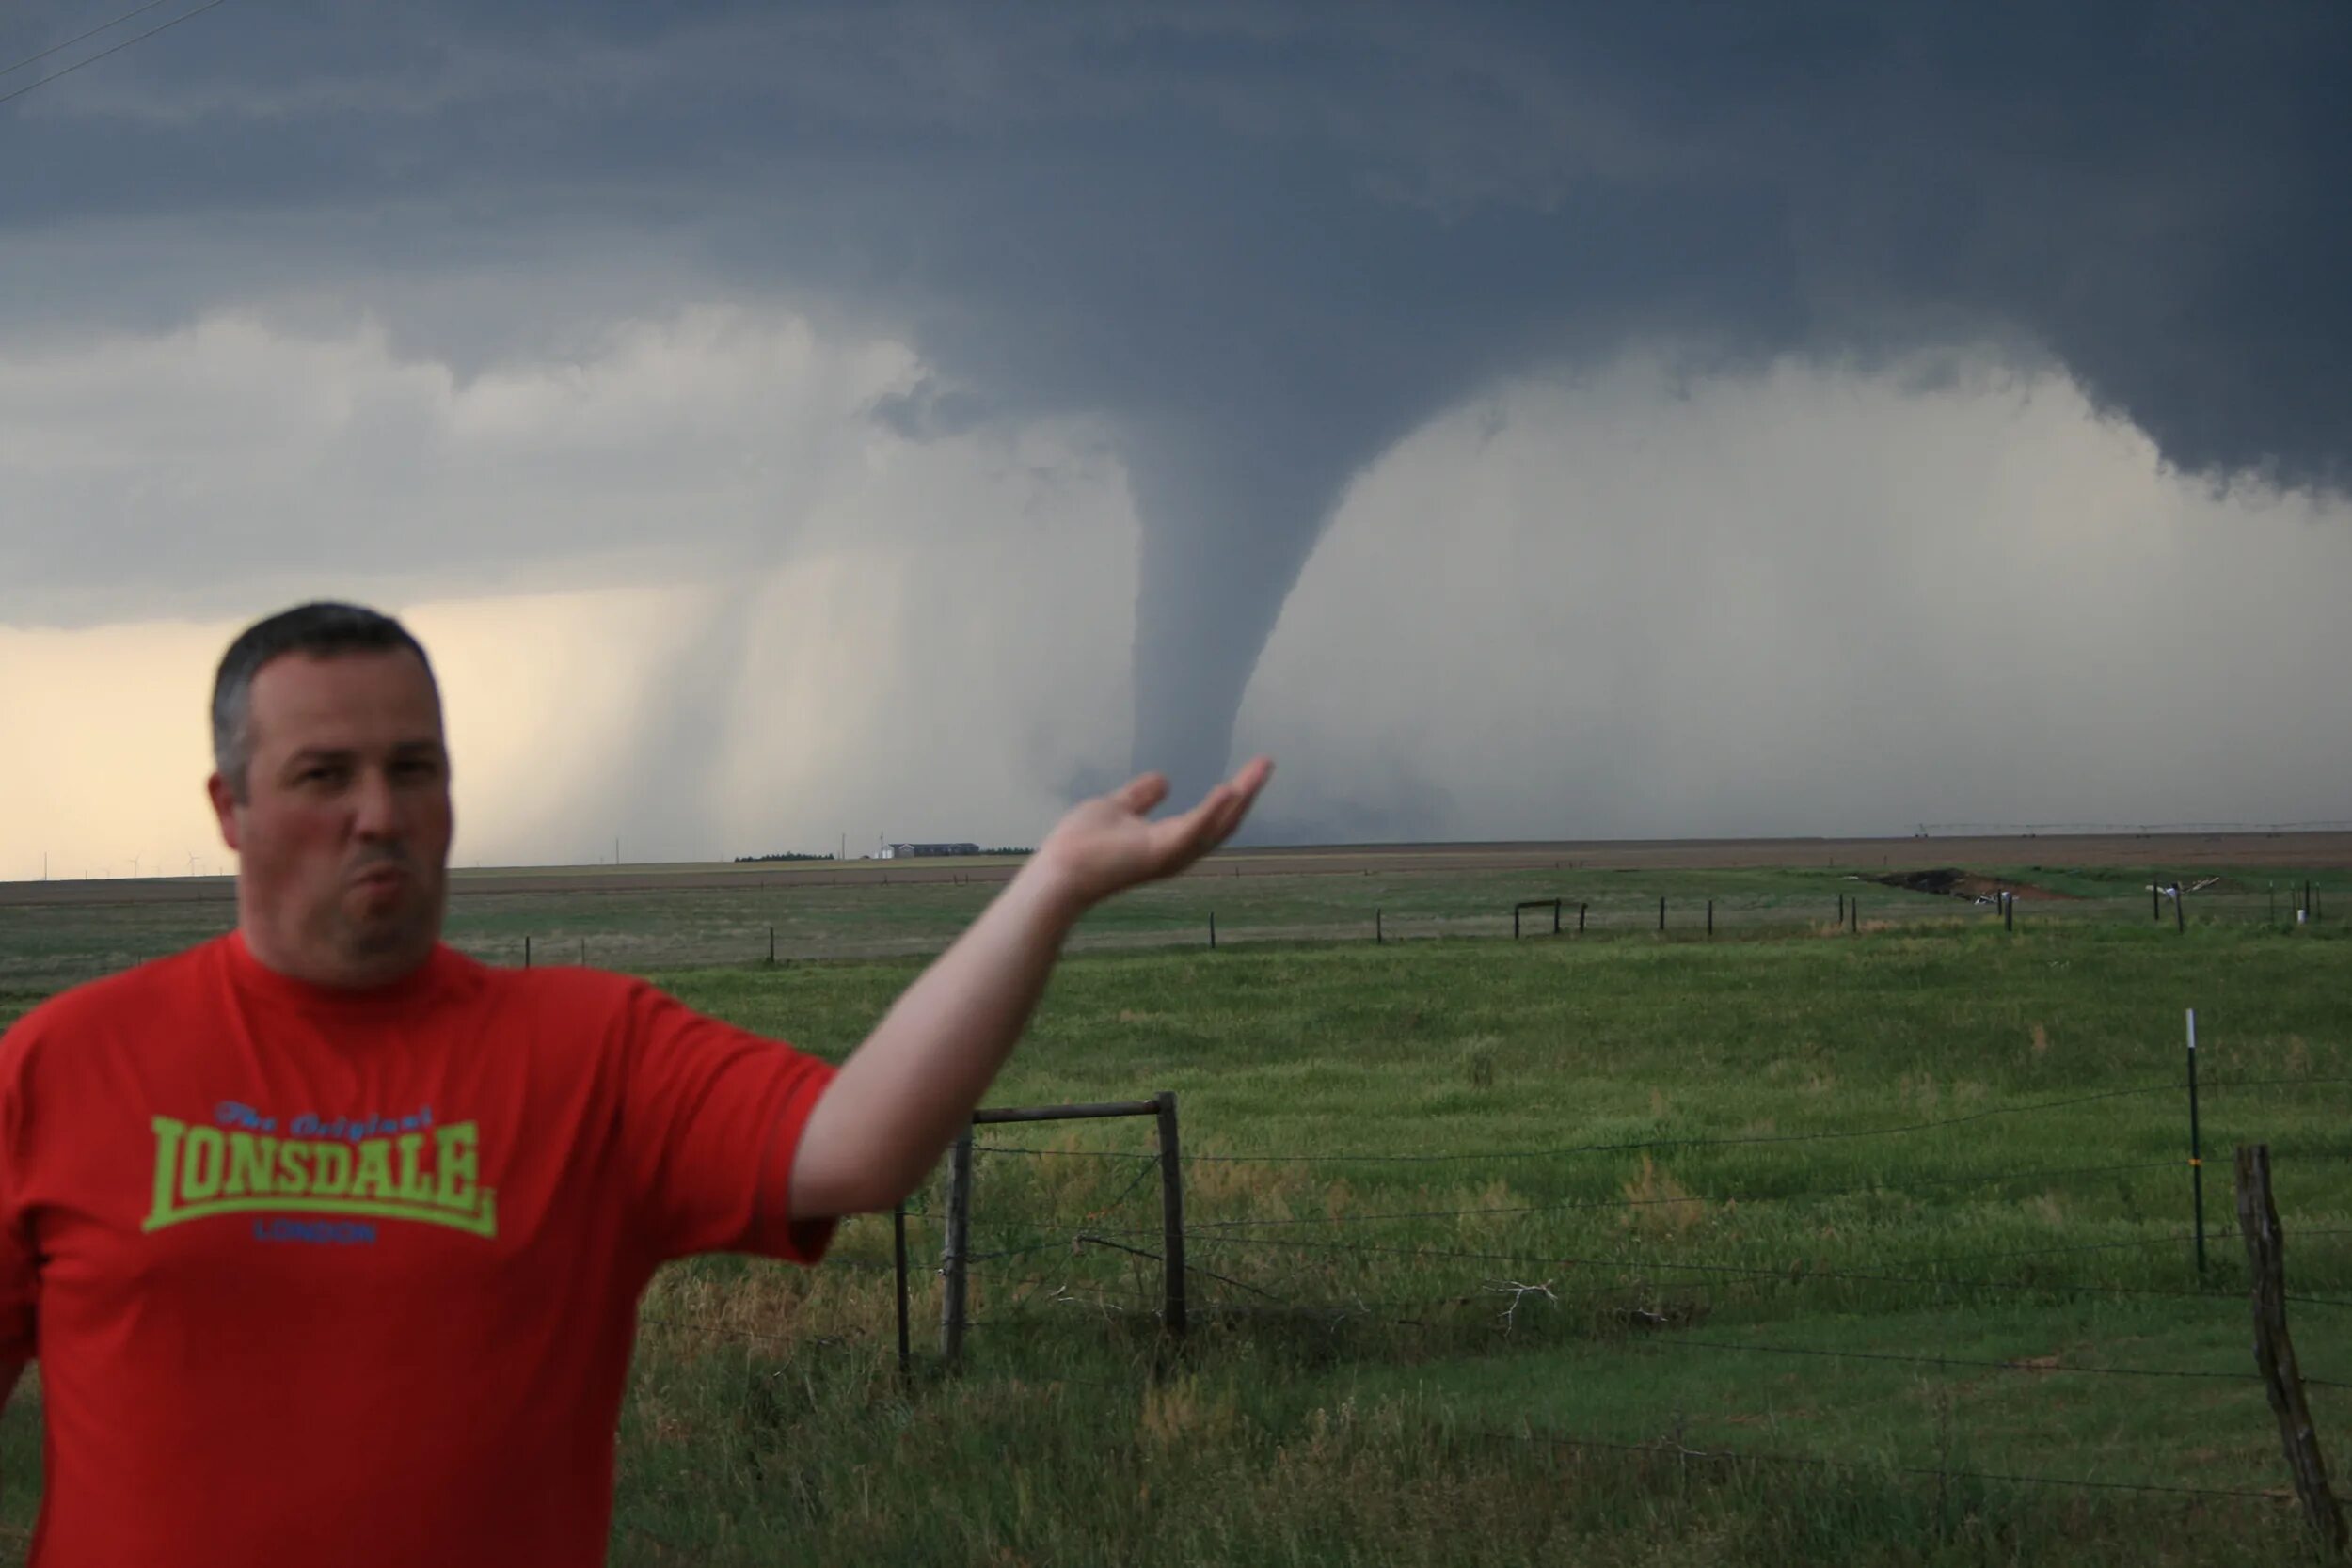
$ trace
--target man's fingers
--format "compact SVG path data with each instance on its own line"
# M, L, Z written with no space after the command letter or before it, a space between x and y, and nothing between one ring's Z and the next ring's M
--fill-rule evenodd
M1139 775L1110 794L1108 799L1122 808L1139 815L1147 814L1165 799L1169 786L1165 775L1153 772Z
M1241 808L1245 812L1269 780L1273 770L1272 758L1262 755L1253 759L1241 769L1231 782L1241 794Z
M1187 813L1152 824L1152 854L1156 863L1152 876L1175 875L1197 860L1214 841L1212 837L1218 815L1227 803L1227 786L1220 784Z
M1223 842L1241 824L1272 772L1271 759L1262 756L1252 760L1221 788L1228 795L1216 814L1211 846Z
M1272 771L1270 760L1262 757L1254 760L1231 780L1213 788L1192 811L1162 826L1168 830L1163 851L1168 871L1181 870L1223 842L1238 827Z

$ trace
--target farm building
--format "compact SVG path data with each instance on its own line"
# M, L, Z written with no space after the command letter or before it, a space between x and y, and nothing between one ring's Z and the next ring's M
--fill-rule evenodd
M972 843L895 843L884 846L882 859L898 859L946 856L972 856L980 853L978 847Z

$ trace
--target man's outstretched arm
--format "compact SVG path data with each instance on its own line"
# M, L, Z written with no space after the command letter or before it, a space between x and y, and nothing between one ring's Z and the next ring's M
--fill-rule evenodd
M1181 816L1152 823L1147 815L1167 794L1166 780L1152 774L1073 809L977 920L909 988L849 1060L810 1114L796 1157L790 1188L793 1218L816 1218L888 1209L916 1188L961 1129L1025 1028L1073 925L1091 906L1131 886L1174 875L1225 840L1240 823L1272 769L1261 757Z

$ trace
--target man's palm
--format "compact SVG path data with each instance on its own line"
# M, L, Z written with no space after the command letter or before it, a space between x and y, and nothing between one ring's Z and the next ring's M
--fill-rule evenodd
M1088 905L1133 886L1178 874L1225 840L1239 826L1271 772L1271 760L1260 757L1208 793L1197 806L1179 816L1153 822L1147 815L1166 798L1168 782L1159 773L1141 775L1112 793L1085 801L1071 810L1040 847L1039 858L1057 867Z

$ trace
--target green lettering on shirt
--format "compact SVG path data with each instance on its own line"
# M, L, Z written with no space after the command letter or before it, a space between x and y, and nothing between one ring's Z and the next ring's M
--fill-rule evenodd
M477 1124L469 1122L438 1127L429 1138L418 1133L360 1139L356 1146L338 1140L262 1137L154 1117L155 1157L151 1208L142 1226L147 1232L198 1219L255 1212L306 1213L434 1224L485 1237L497 1235L495 1193L480 1186Z
M228 1135L228 1172L222 1190L225 1196L269 1194L272 1190L278 1139L262 1137L241 1131L232 1131Z

